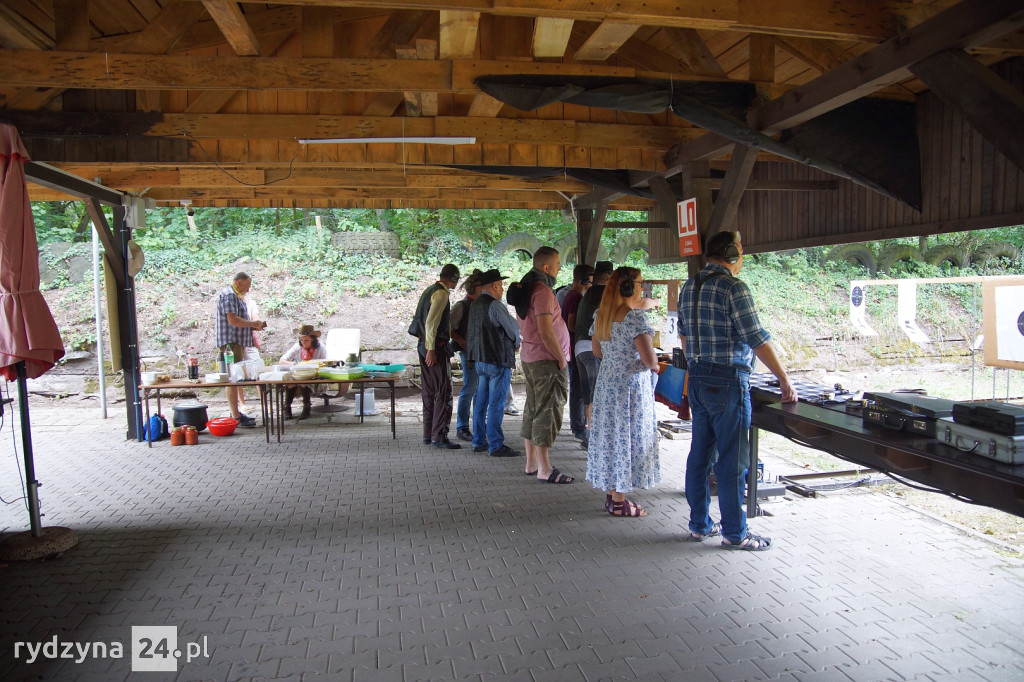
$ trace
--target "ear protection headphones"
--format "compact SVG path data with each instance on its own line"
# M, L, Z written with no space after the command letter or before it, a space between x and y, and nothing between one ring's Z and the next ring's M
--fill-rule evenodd
M724 250L722 259L731 264L735 264L739 259L741 254L736 244L739 234L738 232L733 232L733 240Z
M619 289L621 295L625 298L629 298L633 296L635 291L635 284L633 274L624 271L621 277Z

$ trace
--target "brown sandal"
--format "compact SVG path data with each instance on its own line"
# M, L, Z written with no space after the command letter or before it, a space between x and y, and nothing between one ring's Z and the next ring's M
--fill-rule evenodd
M627 499L620 501L612 501L611 509L609 511L610 515L622 517L641 517L647 514L646 509Z

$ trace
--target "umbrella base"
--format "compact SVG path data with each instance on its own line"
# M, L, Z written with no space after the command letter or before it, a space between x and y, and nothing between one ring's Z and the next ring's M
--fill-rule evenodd
M78 543L78 536L74 530L63 527L43 527L39 537L34 537L30 531L19 533L0 541L0 561L28 561L59 556Z

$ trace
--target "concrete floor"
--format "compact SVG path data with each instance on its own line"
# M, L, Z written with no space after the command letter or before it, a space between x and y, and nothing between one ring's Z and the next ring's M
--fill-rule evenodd
M266 445L261 428L218 439L203 433L199 446L172 448L166 440L152 447L124 440L123 406L112 407L112 420L98 420L97 409L49 407L32 399L33 435L46 525L74 527L81 542L57 560L0 566L0 679L363 680L801 680L1023 680L1024 670L1024 562L992 544L864 490L766 503L770 516L753 521L755 531L773 536L778 546L765 553L725 552L714 543L683 543L689 514L681 491L688 440L662 440L663 484L634 496L650 513L642 519L610 518L603 510L604 496L582 480L571 486L544 485L522 475L523 460L423 447L415 400L400 403L399 438L391 440L385 413L355 425L350 413L289 428L284 443ZM165 626L176 630L178 649L201 646L197 660L166 660L177 672L132 673L132 626ZM121 644L123 657L28 661L27 646L54 641ZM0 428L0 495L7 501L20 496L10 418ZM567 436L551 450L556 467L583 478L586 454ZM0 531L22 531L28 524L23 502L0 506ZM518 448L518 418L506 419L506 433Z

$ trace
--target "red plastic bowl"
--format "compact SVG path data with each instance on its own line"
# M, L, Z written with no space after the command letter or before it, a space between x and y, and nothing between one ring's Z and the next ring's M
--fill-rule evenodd
M230 417L218 417L208 421L207 426L211 434L215 436L227 436L232 434L237 427L238 421Z

